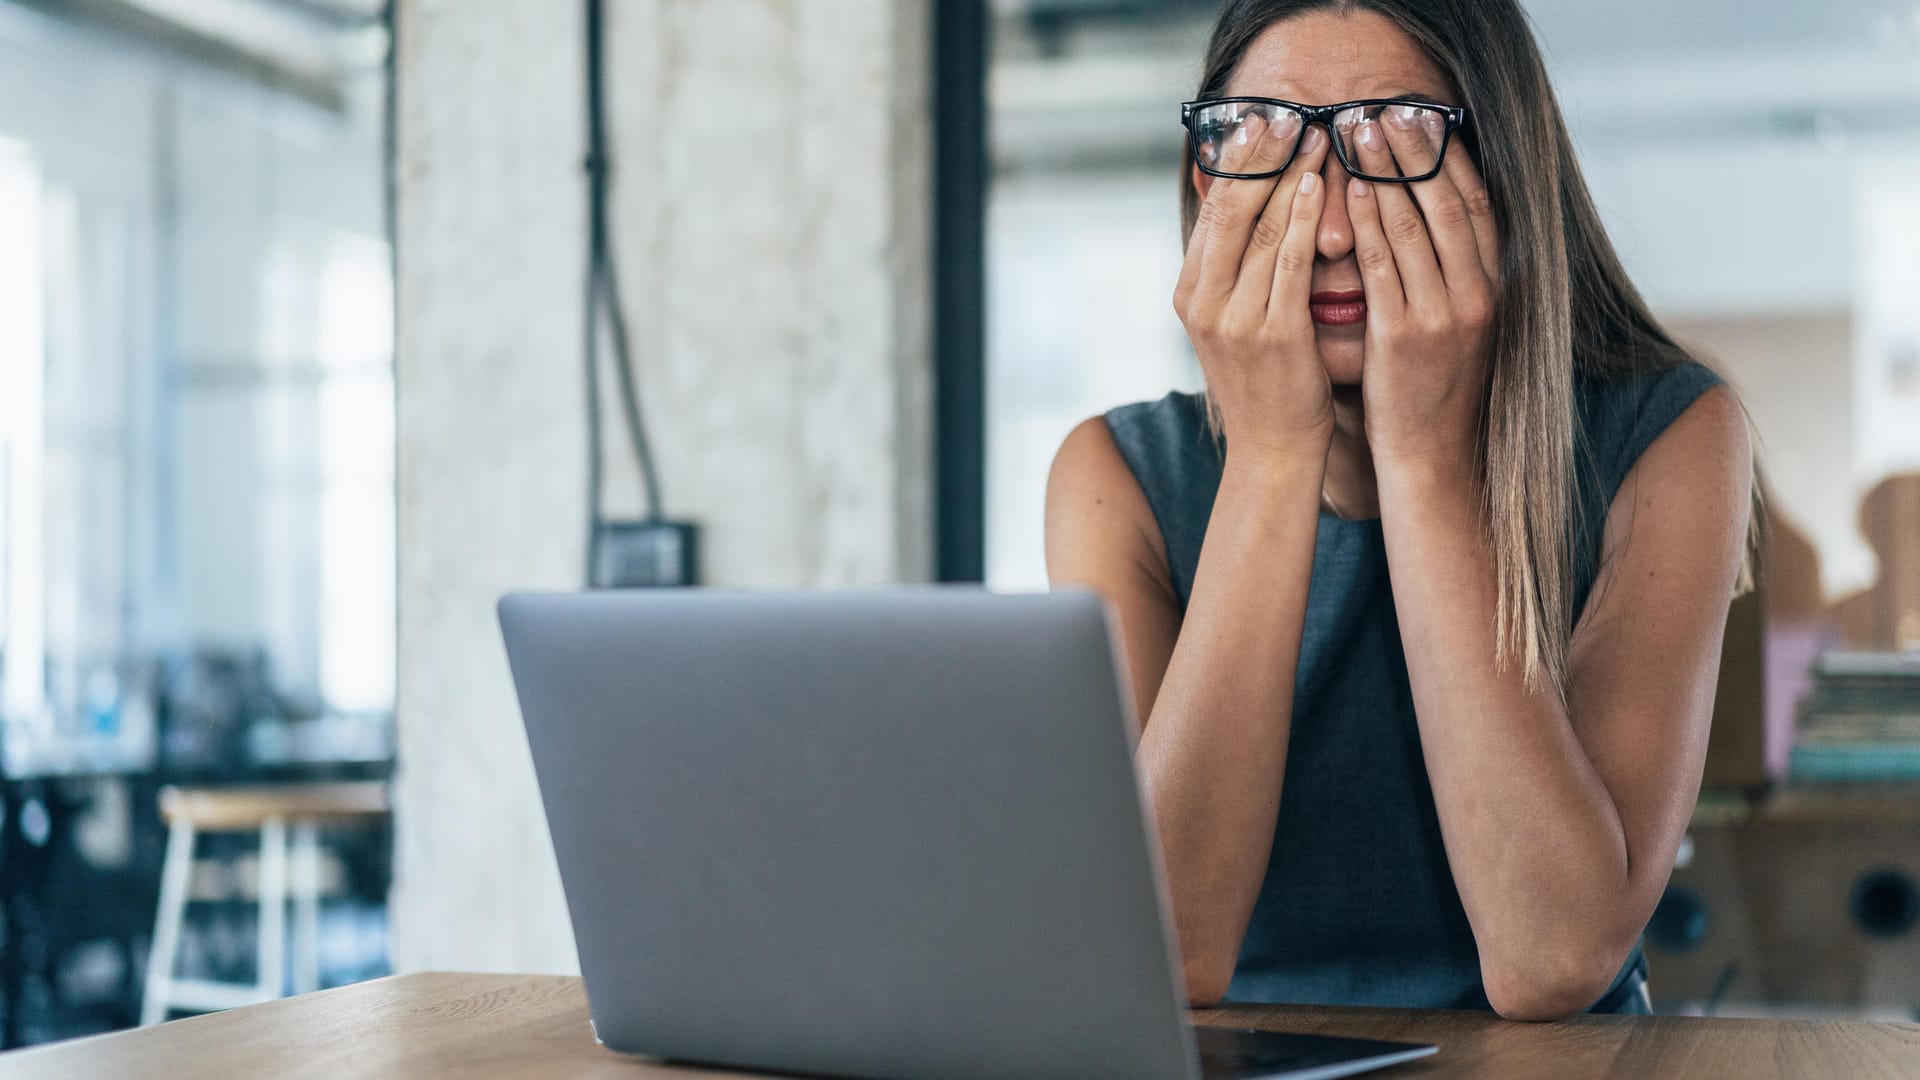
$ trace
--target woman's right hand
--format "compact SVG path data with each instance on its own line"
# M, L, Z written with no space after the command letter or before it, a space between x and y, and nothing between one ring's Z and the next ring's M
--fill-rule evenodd
M1327 153L1328 135L1317 125L1309 128L1298 154L1281 176L1262 179L1213 178L1196 220L1174 296L1174 306L1188 334L1225 427L1230 458L1324 454L1334 426L1329 381L1319 354L1308 302L1318 226L1326 183L1319 173ZM1292 141L1294 134L1251 117L1243 123L1244 141L1229 140L1222 154L1222 170L1257 172L1276 167Z

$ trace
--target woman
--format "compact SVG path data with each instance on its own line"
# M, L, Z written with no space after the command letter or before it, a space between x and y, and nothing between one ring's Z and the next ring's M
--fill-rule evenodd
M1159 834L1190 998L1489 1008L1515 1019L1648 1010L1639 936L1666 884L1700 784L1726 609L1746 574L1753 469L1744 414L1733 392L1660 330L1620 266L1587 193L1531 34L1515 0L1232 0L1218 16L1198 97L1185 111L1193 153L1181 180L1188 249L1173 301L1204 372L1207 392L1122 407L1078 425L1057 454L1047 492L1047 555L1052 581L1100 590L1118 614L1141 731L1136 752ZM1301 111L1375 98L1403 104Z

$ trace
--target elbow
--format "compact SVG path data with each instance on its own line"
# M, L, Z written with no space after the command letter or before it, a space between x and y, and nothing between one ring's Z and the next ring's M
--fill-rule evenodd
M1560 1020L1585 1011L1605 994L1619 970L1621 958L1603 955L1601 950L1560 948L1499 962L1482 959L1482 977L1488 1000L1495 1012L1507 1020L1537 1022Z
M1183 970L1188 1005L1192 1008L1210 1008L1219 1004L1225 997L1232 975L1233 964L1229 962L1224 964L1197 958L1185 960Z

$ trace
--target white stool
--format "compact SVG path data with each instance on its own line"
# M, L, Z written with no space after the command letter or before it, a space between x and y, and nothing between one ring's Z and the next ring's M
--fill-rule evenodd
M289 958L284 919L289 893L289 834L291 830L292 896L295 908L292 985L295 994L318 990L319 824L324 821L375 820L389 812L387 787L382 781L227 788L162 788L158 808L169 827L155 929L147 968L141 1024L163 1021L171 1008L210 1012L279 998ZM195 838L199 832L257 832L260 838L258 897L257 979L253 984L173 977L188 896Z

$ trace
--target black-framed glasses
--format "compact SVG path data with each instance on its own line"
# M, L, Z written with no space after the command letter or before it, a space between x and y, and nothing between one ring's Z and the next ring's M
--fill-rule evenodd
M1241 96L1182 103L1181 124L1188 130L1192 157L1203 173L1218 177L1253 179L1277 176L1294 160L1307 127L1321 123L1333 138L1332 149L1348 174L1371 182L1408 183L1437 176L1453 133L1468 123L1467 109L1405 98L1359 100L1320 106L1269 98ZM1379 136L1379 148L1367 152L1384 156L1392 172L1362 166L1360 132L1370 123ZM1270 142L1248 146L1255 136ZM1398 134L1384 129L1387 124L1398 129Z

